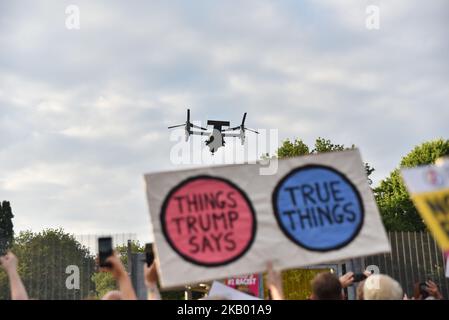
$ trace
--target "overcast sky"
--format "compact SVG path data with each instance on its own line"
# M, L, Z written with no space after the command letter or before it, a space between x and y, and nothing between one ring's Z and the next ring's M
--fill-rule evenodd
M151 239L150 225L142 174L177 167L170 162L170 148L174 145L166 126L184 122L186 105L191 107L193 120L222 119L238 124L244 111L248 112L247 125L254 128L279 129L279 140L298 137L310 144L319 136L347 145L356 144L361 150L364 159L376 169L375 184L397 166L401 157L419 143L440 137L448 138L449 100L449 2L445 0L407 0L369 1L357 0L261 1L42 1L0 0L0 199L11 200L15 215L15 231L30 229L37 231L47 227L61 227L76 234L132 232L144 241ZM380 30L368 30L365 25L367 5L377 5L380 9ZM66 29L66 6L77 5L80 11L80 30Z

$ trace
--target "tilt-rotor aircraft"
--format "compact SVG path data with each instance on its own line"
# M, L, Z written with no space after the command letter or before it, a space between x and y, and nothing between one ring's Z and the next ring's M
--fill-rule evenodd
M242 146L245 141L245 132L250 131L259 134L256 130L245 127L245 122L247 113L245 112L243 116L242 123L238 126L230 127L230 121L207 120L207 126L212 126L212 131L208 131L208 129L195 125L190 122L190 109L187 109L187 121L183 124L176 125L167 127L170 129L185 126L185 133L186 141L188 141L190 135L202 135L209 136L205 143L209 148L212 155L215 153L218 148L225 146L225 137L233 137L240 138ZM192 129L197 129L201 131L195 131ZM235 133L238 129L240 133Z

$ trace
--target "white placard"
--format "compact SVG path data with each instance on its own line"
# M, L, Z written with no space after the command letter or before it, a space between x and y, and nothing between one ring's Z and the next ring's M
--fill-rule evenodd
M213 281L208 297L212 298L216 297L217 298L231 300L261 300L260 298L247 294L235 289L225 285L217 281Z
M259 174L259 165L253 164L219 166L179 171L145 174L147 193L155 240L158 269L162 287L174 287L240 275L265 271L267 261L271 260L277 269L287 269L391 251L390 246L370 187L367 182L366 172L358 150L351 150L279 160L277 174L269 176Z

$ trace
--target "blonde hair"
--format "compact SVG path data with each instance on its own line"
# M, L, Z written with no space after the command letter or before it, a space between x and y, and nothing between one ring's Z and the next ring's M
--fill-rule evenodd
M403 300L403 290L401 286L397 281L390 277L386 275L380 274L376 274L368 277L365 281L363 288L363 294L364 300Z

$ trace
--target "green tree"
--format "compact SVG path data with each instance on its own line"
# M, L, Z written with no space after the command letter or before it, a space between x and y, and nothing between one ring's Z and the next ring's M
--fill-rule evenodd
M307 146L302 140L297 138L293 142L289 139L284 140L282 144L278 149L276 153L278 158L282 159L292 157L328 152L348 150L355 149L355 144L350 147L346 147L341 144L333 144L330 140L319 137L315 141L314 147L312 149ZM365 168L368 178L369 185L373 183L369 177L374 171L374 169L367 163L365 163ZM261 158L265 159L269 158L268 153Z
M449 140L437 139L437 140L426 142L417 146L401 160L399 167L391 172L390 176L384 179L377 188L374 189L376 200L382 216L384 224L387 230L392 231L421 231L426 229L425 225L413 204L407 191L400 174L400 168L407 168L422 165L433 164L437 158L449 155Z
M299 139L295 139L294 141L290 141L289 139L286 139L279 148L278 147L277 154L278 158L282 159L284 158L300 156L309 154L311 153L309 148L303 141Z
M92 275L92 280L95 284L95 296L97 299L101 299L106 293L112 290L116 290L117 288L115 279L114 279L110 273L106 272L97 272Z
M66 233L61 229L47 229L38 233L34 233L30 231L21 232L14 240L12 250L19 259L19 271L30 297L43 300L64 299L83 299L93 294L95 288L94 284L91 280L92 274L95 270L95 261L93 256L89 252L88 248L84 247L75 239L73 235ZM76 266L79 271L79 289L75 288L67 288L66 281L71 274L66 272L68 266ZM0 299L5 299L9 298L9 290L6 276L3 271L0 275Z
M348 150L356 147L353 145L349 148L339 144L333 144L330 140L319 137L315 141L313 148L311 148L305 144L302 140L297 138L293 142L289 139L284 140L282 144L277 151L277 157L281 159L286 158L319 153Z
M5 254L8 249L12 246L14 236L12 219L14 216L9 202L3 201L0 205L0 256Z

